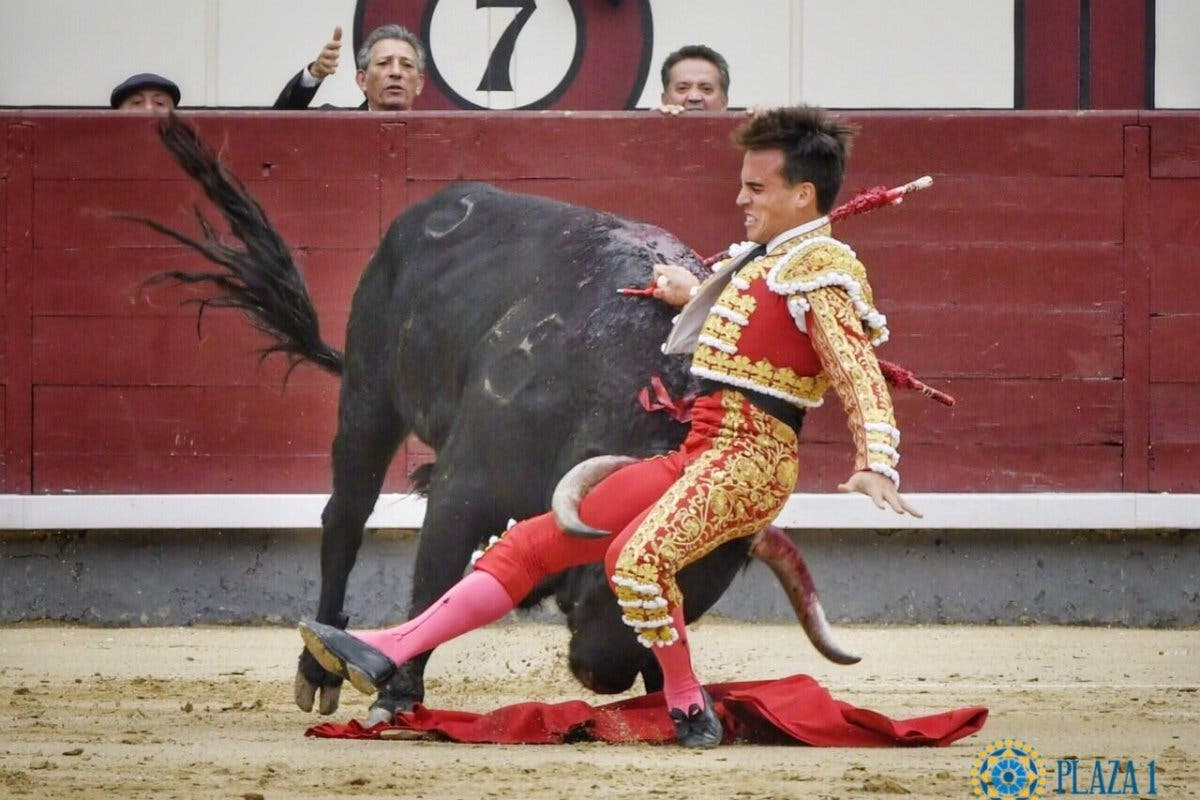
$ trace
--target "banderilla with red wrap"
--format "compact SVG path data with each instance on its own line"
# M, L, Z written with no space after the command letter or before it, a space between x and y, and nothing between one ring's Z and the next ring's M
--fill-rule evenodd
M908 183L892 188L881 185L861 190L850 200L836 207L829 215L830 222L836 222L854 215L901 203L906 195L930 187L934 180L929 176L923 176ZM650 381L654 396L652 402L649 389L643 389L639 394L640 404L648 411L664 410L678 421L685 422L690 421L690 405L694 397L686 396L678 400L672 399L658 376L651 376ZM881 372L889 384L899 388L915 390L946 406L953 406L956 400L946 393L929 386L917 378L912 371L892 362L879 360ZM633 287L618 289L620 293L637 296L652 296L655 288L653 283L646 287ZM709 267L728 256L728 251L723 251L703 260L704 266Z
M885 206L899 205L907 194L930 187L934 180L929 176L923 176L910 182L894 188L888 188L881 185L861 190L850 200L836 207L829 215L830 222L837 222L854 215L868 212ZM635 296L651 296L656 286L652 283L645 287L630 287L618 289L619 293ZM724 250L706 258L701 259L704 266L708 267L728 257L728 250Z
M853 198L835 208L829 215L829 222L838 222L849 217L887 206L900 204L907 194L929 188L933 183L932 176L923 176L910 182L894 188L888 188L881 185L865 189L860 189ZM704 266L709 267L728 256L728 251L723 251L703 260Z

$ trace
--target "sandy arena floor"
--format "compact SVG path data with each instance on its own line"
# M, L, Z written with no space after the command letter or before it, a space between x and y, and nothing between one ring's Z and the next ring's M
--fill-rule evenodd
M983 731L946 749L827 749L731 745L704 752L641 745L473 746L427 741L352 742L308 739L301 734L319 717L296 710L291 698L294 663L300 644L295 631L270 628L103 629L27 626L0 628L0 796L46 798L570 798L853 798L907 795L917 798L971 798L971 765L978 750L1000 737L1020 738L1037 747L1045 758L1132 759L1144 797L1148 761L1155 760L1157 798L1200 797L1200 632L1032 627L841 628L843 643L865 656L855 668L827 664L812 652L798 627L708 621L694 630L701 677L712 681L775 677L803 671L821 680L840 699L902 718L973 704L989 705L992 715ZM429 705L482 711L522 699L607 701L580 690L564 668L565 628L515 622L472 634L435 653L428 672ZM367 700L346 686L336 720L365 715Z

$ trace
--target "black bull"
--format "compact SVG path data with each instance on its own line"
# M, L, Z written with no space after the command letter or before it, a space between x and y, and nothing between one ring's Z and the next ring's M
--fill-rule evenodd
M653 262L680 263L699 275L704 267L694 253L661 229L596 211L477 183L454 185L404 211L391 225L361 277L351 305L344 357L321 340L314 308L287 247L240 181L226 172L189 127L172 117L160 126L166 145L219 209L244 248L226 245L197 211L205 236L196 240L151 220L134 218L189 246L225 269L214 273L170 272L152 278L215 285L222 293L201 302L242 308L275 341L266 352L284 352L295 362L306 359L342 376L337 431L332 447L333 491L322 515L320 621L345 626L344 604L347 581L390 462L403 439L412 432L436 450L437 460L413 475L428 497L415 564L410 614L419 613L460 577L474 549L513 519L544 512L559 477L580 461L606 452L642 456L665 452L681 443L686 427L665 413L647 413L637 402L638 391L656 374L677 397L687 389L686 359L660 354L674 310L657 301L620 295L617 288L647 284ZM624 692L640 674L648 692L662 687L656 661L624 624L598 565L547 579L532 599L555 595L572 631L569 666L582 683L599 693ZM730 542L679 574L689 622L710 609L754 553L776 570L817 648L837 662L857 660L833 644L801 559L784 535L769 529L764 536ZM402 666L376 703L372 719L380 719L423 698L426 654ZM320 692L319 711L330 714L337 706L341 682L303 652L296 680L296 700L307 711Z

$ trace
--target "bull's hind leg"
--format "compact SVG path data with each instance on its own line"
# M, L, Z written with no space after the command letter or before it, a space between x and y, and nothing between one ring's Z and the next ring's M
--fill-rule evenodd
M440 454L431 483L424 522L420 533L413 577L413 589L408 618L417 617L461 578L476 547L489 536L503 531L510 514L518 514L521 510L501 510L494 497L478 488L484 484L484 476L475 476L462 466L465 459L456 457L451 447ZM400 665L374 704L367 722L390 721L397 710L410 710L413 704L424 699L424 671L432 650L421 654Z
M619 606L599 567L591 565L579 569L589 570L579 587L586 586L582 599L570 612L569 621L572 632L569 660L572 672L585 686L598 693L619 693L629 689L640 673L646 693L660 691L663 686L662 672L651 652L636 640L636 632L622 621ZM704 558L681 571L677 578L684 600L685 620L691 624L714 606L749 559L749 538L742 538L725 543Z
M406 430L403 422L383 393L354 388L348 380L343 385L339 409L339 427L333 443L333 492L322 514L321 567L321 590L316 619L320 622L345 628L348 621L344 608L347 581L361 545L365 523L374 509L389 465ZM301 654L296 682L296 702L303 710L311 710L315 694L320 691L319 713L330 714L337 709L342 679L327 673L305 649Z

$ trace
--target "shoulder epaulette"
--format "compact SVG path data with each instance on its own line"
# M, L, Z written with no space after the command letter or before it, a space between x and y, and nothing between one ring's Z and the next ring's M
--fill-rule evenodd
M783 255L769 271L766 277L767 285L773 292L788 296L802 295L818 289L835 286L842 288L849 296L873 344L882 344L888 337L885 316L874 308L872 291L867 279L865 268L848 245L830 237L813 237L802 241ZM797 303L806 311L807 302L800 298Z
M819 288L848 279L863 285L867 284L865 270L850 247L835 239L828 237L814 237L801 242L780 257L767 276L768 287L779 294L793 294Z

